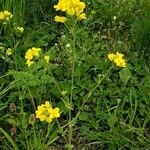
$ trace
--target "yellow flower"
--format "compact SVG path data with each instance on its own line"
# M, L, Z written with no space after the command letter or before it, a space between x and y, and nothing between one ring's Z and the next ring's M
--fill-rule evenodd
M124 58L123 60L123 57L124 55L118 52L116 54L110 53L112 54L108 54L108 58L112 61L114 61L117 66L120 67L126 67L126 63Z
M27 50L26 54L25 55L25 59L30 60L34 58L32 57L39 57L39 53L41 50L42 49L38 48L33 47L33 48Z
M122 67L126 67L126 63L124 59L120 58L115 58L114 61L115 62L117 66Z
M34 65L34 61L29 60L28 59L26 63L29 68L33 63Z
M60 10L63 11L67 11L65 10L69 9L71 2L70 0L59 0L59 2L56 6L55 4L54 7L56 10L56 11Z
M110 54L108 54L108 58L112 61L113 61L116 55L112 53Z
M78 17L78 20L87 19L85 13L81 13Z
M47 100L44 105L43 103L41 106L38 106L38 110L34 113L36 113L36 118L39 118L41 122L42 121L43 121L47 120L45 121L50 122L52 121L52 118L50 118L50 113L47 111L50 109L52 109L50 104Z
M6 17L4 17L4 13L2 12L0 12L0 20L2 20Z
M41 48L36 48L34 47L32 48L33 56L38 57L39 57L39 53L41 50Z
M33 53L32 49L28 49L28 50L25 55L25 59L29 60L33 59Z
M59 108L56 108L52 110L51 114L51 118L56 118L60 117L60 115Z
M55 16L55 21L58 22L63 23L67 21L67 18L62 16Z
M47 62L45 63L49 63L50 59L51 58L47 55L43 57L45 58L43 59Z
M69 8L68 10L67 8L67 14L71 16L73 16L75 14L75 10L73 8Z
M26 64L28 65L29 68L34 62L33 60L36 56L37 59L39 56L39 54L41 50L41 48L37 48L33 47L30 49L29 48L25 54L25 59L27 60Z
M35 112L36 116L36 118L39 118L41 122L42 121L45 121L49 123L55 118L61 117L60 116L59 108L55 108L53 109L51 105L47 100L45 103L46 104L42 104L39 106L38 107L37 111Z
M47 109L52 108L52 107L49 101L46 101L45 104L45 106Z
M66 12L66 14L71 16L75 15L78 19L79 20L86 19L85 14L83 12L85 7L85 3L84 2L80 2L80 0L59 0L58 4L56 5L54 5L54 7L56 10L56 11L60 10L61 11ZM58 22L64 23L64 21L62 22L60 18L55 18L55 21Z
M0 20L4 20L8 21L14 16L8 11L1 11L0 14Z
M77 16L83 12L85 7L85 3L81 2L78 2L74 7L74 8L76 12L76 14Z
M50 117L46 117L45 121L49 122L48 123L52 122L52 118L49 116Z
M12 55L12 49L10 48L9 47L6 51L6 54L9 55L7 56Z
M121 58L124 56L124 55L118 52L116 53L116 57Z
M22 27L17 26L19 27L16 28L17 32L21 32L21 34L24 30L24 28Z

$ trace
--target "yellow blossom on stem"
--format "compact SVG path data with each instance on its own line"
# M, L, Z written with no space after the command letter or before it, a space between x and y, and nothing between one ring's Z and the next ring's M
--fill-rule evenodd
M39 52L42 50L39 48L32 47L34 48L32 48L33 56L38 57L39 57Z
M38 58L40 54L39 54L41 50L41 48L32 47L32 48L27 50L25 54L25 59L27 60L26 64L28 65L29 68L34 62L33 59L36 58Z
M2 12L0 12L0 20L3 20L4 18L4 13Z
M28 59L26 63L29 68L33 63L34 65L34 61L29 60Z
M17 32L18 32L22 33L24 30L24 28L22 27L18 27L20 26L16 27Z
M57 118L60 117L59 108L54 108L51 112L51 116L52 120L53 118Z
M124 59L120 58L115 58L114 61L115 62L117 66L122 67L126 67L126 63Z
M50 101L46 101L45 104L41 104L40 107L39 105L37 111L35 112L36 116L36 118L39 118L41 122L42 121L45 121L49 123L53 121L53 119L60 117L60 112L58 107L57 109L57 107L53 109L50 103L48 102Z
M58 22L63 23L67 21L67 18L62 16L55 16L55 21Z
M7 11L1 11L0 14L0 20L2 20L9 21L13 16L10 12L6 10Z
M56 5L54 5L54 9L55 7L56 11L60 10L63 11L67 11L65 10L69 9L71 0L70 2L70 0L59 0L58 4Z
M28 50L25 55L25 59L29 60L33 59L33 53L32 49L28 49Z
M78 21L79 20L87 19L85 13L81 13L78 17Z
M112 53L110 54L108 54L108 58L112 61L113 61L116 55Z
M45 63L49 63L50 59L51 58L47 55L43 57L45 58L43 59L47 62Z
M86 16L84 12L83 14L83 12L85 8L85 4L84 2L80 2L80 0L59 0L58 4L56 5L54 5L54 7L56 10L56 11L60 10L61 11L66 12L66 14L71 16L75 16L79 19L78 20L86 19ZM55 21L58 22L59 22L63 23L65 22L62 22L61 17L60 19L57 15L57 17L55 17Z
M112 61L114 61L115 64L119 67L126 67L126 63L124 58L123 57L124 55L118 52L116 54L110 53L112 54L108 54L108 58Z

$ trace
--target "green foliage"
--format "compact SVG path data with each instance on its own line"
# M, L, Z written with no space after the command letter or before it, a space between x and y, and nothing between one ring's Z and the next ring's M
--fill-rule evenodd
M137 51L138 55L143 55L149 64L150 56L149 58L150 46L149 42L150 40L150 16L147 16L143 18L139 18L141 19L137 21L136 20L133 26L133 39L134 49Z
M12 145L14 148L14 150L18 150L17 146L9 135L1 128L0 129L0 130L8 140Z
M54 16L60 13L55 12L53 7L56 1L28 0L24 1L2 0L1 10L8 10L12 12L14 17L10 22L4 23L0 20L0 115L0 137L1 149L19 149L31 150L62 149L65 147L68 149L85 149L89 150L102 149L110 149L114 150L119 149L148 149L150 146L150 136L149 132L150 118L150 96L149 91L150 87L149 62L149 33L150 22L148 10L150 5L149 0L128 0L124 1L120 0L105 0L97 1L85 0L86 6L86 14L88 19L81 22L77 22L72 18L65 24L54 23ZM38 106L46 102L44 101L50 101L53 107L59 106L61 117L50 123L42 122L35 118L35 112ZM127 68L122 68L116 67L108 58L108 53L117 52L124 53L124 57L127 63ZM40 55L30 67L27 66L25 56L28 49L33 47L37 47L41 48ZM16 29L17 26L24 26L24 32L18 33ZM6 52L8 48L11 48L13 53L9 56ZM50 58L50 62L46 63L44 59L47 54Z
M127 83L131 76L131 74L128 68L125 68L123 69L119 72L121 81L124 81L122 82Z

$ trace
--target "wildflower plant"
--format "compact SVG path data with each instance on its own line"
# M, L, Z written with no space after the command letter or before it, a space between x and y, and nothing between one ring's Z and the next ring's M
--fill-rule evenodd
M4 101L8 99L11 103L8 109L11 116L8 120L9 125L14 125L11 129L12 140L4 131L0 129L15 148L16 146L12 141L17 139L19 148L26 145L25 149L51 149L51 144L58 139L57 144L61 143L61 149L67 149L69 150L76 149L76 144L79 141L73 142L79 139L77 133L79 130L84 131L79 134L88 135L88 140L97 141L102 139L105 144L99 144L98 148L102 149L108 146L111 140L112 149L117 149L118 145L113 143L112 137L119 143L124 131L120 133L120 128L125 127L125 131L132 128L134 123L134 117L138 107L138 102L132 103L132 96L136 90L132 87L137 80L131 82L132 86L129 90L127 84L130 81L131 73L129 69L133 66L127 64L127 59L126 52L123 54L121 49L117 48L117 52L111 52L107 46L100 42L102 37L106 43L110 40L105 36L99 37L101 33L93 35L89 29L96 27L93 16L97 17L97 13L94 9L90 15L85 13L86 4L79 0L59 0L57 4L53 6L57 14L54 19L56 28L62 22L61 31L53 35L45 33L50 30L51 26L49 22L45 22L47 30L40 25L35 28L24 29L22 25L11 22L12 14L6 11L0 12L0 22L2 26L1 37L5 36L0 44L0 56L9 66L5 81L8 85L0 94L1 97L5 97ZM148 116L146 121L144 121L144 125L139 124L144 120L138 120L139 128L134 128L135 135L143 142L146 138L142 135L147 134L144 130ZM122 109L129 109L125 106L126 102L131 106L131 111L125 111L125 116ZM115 23L121 18L113 14L117 18L111 17ZM125 90L125 98L121 104L123 96L120 94ZM117 117L122 113L121 120ZM92 1L88 4L98 3ZM5 85L0 76L0 81ZM129 120L129 125L124 123ZM118 124L120 124L119 128L115 129ZM124 138L124 140L130 142L128 139ZM6 26L2 22L7 22ZM123 87L119 84L123 82ZM124 122L124 117L128 116ZM123 146L127 145L124 141ZM12 89L12 92L6 92ZM137 87L141 88L138 83ZM4 87L1 85L0 90ZM115 74L119 69L119 73ZM143 130L139 130L141 126ZM20 129L18 133L17 127ZM117 102L112 101L116 99ZM144 114L145 108L142 113ZM6 35L5 33L11 33ZM146 81L150 79L148 77ZM8 96L3 96L8 94ZM131 144L133 143L131 139Z
M86 17L85 13L83 13L85 7L85 3L80 1L81 0L59 0L58 4L56 5L54 5L54 7L56 10L57 11L61 11L66 13L66 15L70 16L74 16L78 19L76 20L81 20L86 19ZM67 17L61 16L56 16L55 19L56 22L60 22L63 23L67 21Z
M101 83L110 73L113 67L113 65L109 68L103 76L99 76L96 83L88 93L82 100L81 104L78 108L78 110L74 117L72 115L75 105L74 97L75 95L75 90L74 90L76 85L75 81L76 79L76 71L78 68L78 62L81 58L81 53L78 47L78 41L80 38L78 33L80 32L80 28L78 22L82 20L87 19L85 13L83 12L85 8L86 7L84 2L80 2L80 0L70 0L68 1L64 0L60 0L54 7L57 11L61 11L66 13L66 16L56 16L54 21L58 22L65 23L66 31L67 29L66 34L65 33L63 38L62 36L61 44L64 45L63 47L66 53L65 53L68 60L69 65L70 69L69 75L70 79L70 87L69 91L64 92L64 89L61 89L59 82L55 81L56 86L60 91L62 95L62 100L64 104L68 111L68 127L67 131L68 135L65 134L68 138L67 142L66 147L68 150L72 150L74 146L73 146L72 142L73 130L74 125L76 124L80 114L86 102L90 99L92 95ZM121 54L117 52L117 54L108 54L108 58L115 62L117 66L122 67L126 67L126 64L124 59L123 58L123 54ZM67 43L69 43L69 46L64 46L68 44L64 43L63 44L65 37L67 41L68 39Z
M24 29L23 27L17 26L16 29L16 31L21 33L25 30Z
M36 112L36 118L39 118L41 122L42 121L47 121L49 123L53 121L53 119L60 117L60 115L59 108L55 108L53 109L51 105L47 100L45 103L46 104L43 104L39 106L38 107L37 111Z
M119 67L126 67L126 63L124 58L123 57L124 55L118 52L116 54L110 53L112 54L108 54L108 58L112 61Z
M42 49L34 47L32 48L27 50L25 54L25 59L27 60L26 63L28 66L29 67L33 64L35 59L39 57L39 54L41 50Z
M1 11L0 14L0 22L1 20L4 21L8 21L13 17L12 13L6 10L5 11Z

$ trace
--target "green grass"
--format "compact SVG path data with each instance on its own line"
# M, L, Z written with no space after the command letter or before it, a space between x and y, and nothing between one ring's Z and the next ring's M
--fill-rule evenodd
M58 1L51 1L33 0L32 2L19 0L2 0L1 10L10 10L13 14L13 19L6 24L0 21L0 47L5 47L0 49L0 114L0 149L23 149L31 150L66 149L71 150L73 145L75 150L79 149L94 150L114 150L118 149L145 150L150 148L150 132L149 128L150 122L150 96L149 92L150 86L150 69L149 65L150 35L150 17L148 12L150 7L149 0L128 0L124 1L120 0L94 1L85 0L86 6L85 12L88 19L77 23L71 17L67 25L61 24L54 22L54 16L63 13L55 11L53 7ZM61 117L49 124L45 122L41 122L32 116L39 105L43 104L46 100L50 101L53 107L60 107ZM26 66L25 54L28 49L33 47L40 47L42 50L39 58L36 58L35 63L30 69ZM127 63L127 68L120 68L114 65L107 57L108 53L117 51L124 54L124 57ZM17 33L15 30L16 25L24 27L24 33ZM46 64L43 59L45 55L50 55L50 64ZM7 56L5 50L12 48L13 52L13 56ZM15 104L16 109L11 111L10 107L11 103Z

